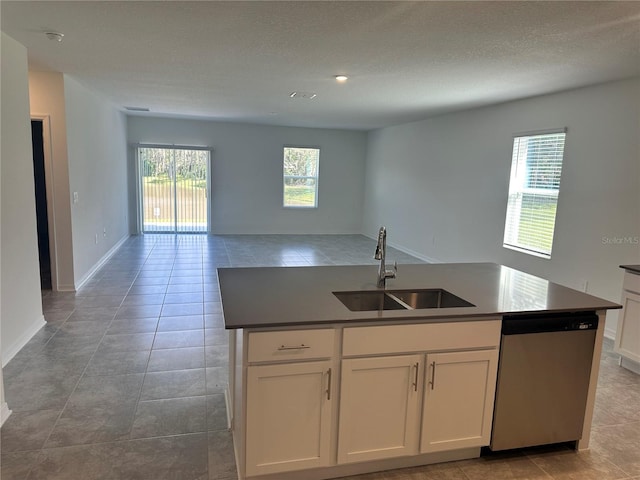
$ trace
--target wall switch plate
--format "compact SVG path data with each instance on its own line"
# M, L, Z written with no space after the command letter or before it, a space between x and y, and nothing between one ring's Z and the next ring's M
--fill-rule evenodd
M95 244L98 244L98 235L96 232L95 237Z

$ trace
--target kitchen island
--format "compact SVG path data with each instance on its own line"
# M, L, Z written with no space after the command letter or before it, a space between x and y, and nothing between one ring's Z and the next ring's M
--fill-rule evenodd
M490 441L503 316L530 314L596 312L600 318L590 366L589 383L581 438L576 438L578 449L588 448L606 310L620 306L501 265L485 263L400 265L397 278L388 280L385 290L376 287L376 266L341 266L273 268L218 268L225 327L230 330L230 365L228 407L240 479L319 479L475 457ZM407 292L438 292L456 300L431 305L412 304ZM381 297L379 306L361 301L361 297Z

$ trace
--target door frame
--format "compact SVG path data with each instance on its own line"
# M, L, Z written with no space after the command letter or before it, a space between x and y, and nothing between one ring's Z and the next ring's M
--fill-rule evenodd
M142 178L140 170L139 148L146 148L178 149L191 150L209 151L207 163L207 185L206 189L207 221L207 225L206 234L212 234L212 204L211 200L212 184L212 159L214 151L213 147L205 146L182 145L174 144L156 144L136 143L131 145L134 149L136 185L136 224L137 234L144 234L144 215L142 197L143 192L142 185ZM171 234L183 233L184 232L165 232Z
M30 120L35 121L41 121L43 124L43 143L46 197L47 201L47 209L51 273L52 291L58 291L58 287L59 283L57 266L58 254L56 239L57 237L55 209L54 179L53 156L52 150L50 118L50 114L30 114Z

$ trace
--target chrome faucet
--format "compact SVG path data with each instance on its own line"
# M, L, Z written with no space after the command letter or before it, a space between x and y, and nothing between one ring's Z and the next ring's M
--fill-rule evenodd
M374 257L376 260L380 260L378 275L377 286L384 288L387 278L395 278L397 270L397 263L394 262L394 266L393 270L387 270L385 265L386 249L386 229L383 225L379 230L376 250Z

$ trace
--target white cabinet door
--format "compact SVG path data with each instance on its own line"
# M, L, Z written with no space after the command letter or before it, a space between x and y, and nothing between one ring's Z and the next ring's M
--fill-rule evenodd
M338 446L338 463L342 464L418 454L419 418L421 394L423 355L406 355L402 356L350 359L343 360L340 399L339 435Z
M620 318L616 335L616 351L623 356L636 362L640 362L640 295L624 289L622 297L623 310L620 314Z
M247 367L246 475L256 475L327 466L330 462L331 396L332 378L331 371L331 361L255 366Z
M421 453L435 452L488 445L490 441L498 358L497 350L428 354L426 361L425 393L421 439Z

